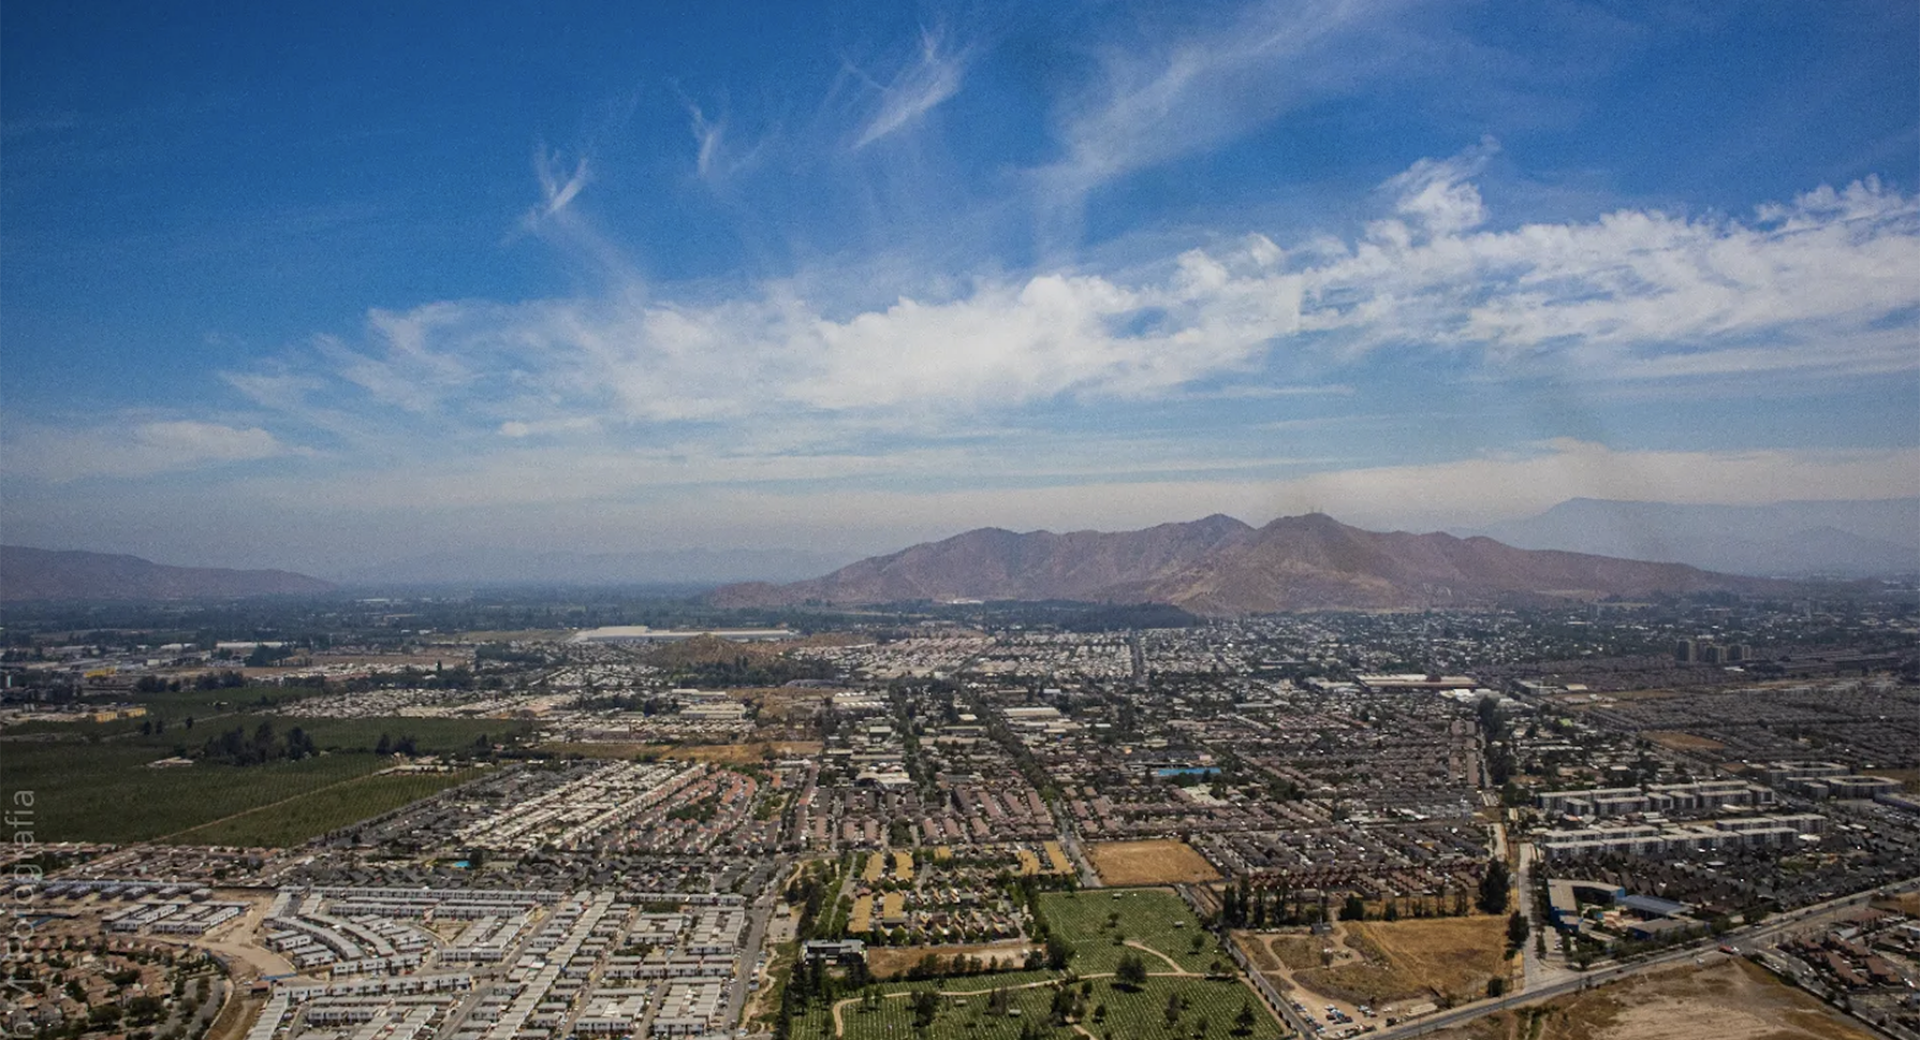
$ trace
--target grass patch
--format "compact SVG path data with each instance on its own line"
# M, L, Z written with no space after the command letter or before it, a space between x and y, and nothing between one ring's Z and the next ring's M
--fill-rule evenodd
M395 740L410 735L422 755L469 751L483 734L492 742L528 732L531 724L509 720L416 718L308 719L250 712L210 719L187 729L180 715L160 733L140 734L137 722L63 724L42 736L0 742L0 757L11 786L36 792L36 838L41 841L142 841L183 831L384 769L392 760L372 754L382 733ZM262 722L270 723L278 741L296 726L304 730L325 754L300 760L241 767L205 762L178 768L147 768L155 759L198 752L207 741L237 727L250 739ZM247 691L193 691L243 696Z
M877 988L884 995L876 1009L863 1008L857 1001L841 1009L846 1040L887 1040L923 1036L930 1040L1019 1040L1029 1028L1046 1038L1085 1037L1070 1026L1054 1025L1048 1014L1054 991L1051 981L1035 972L948 979L941 988L929 983L883 985ZM1244 983L1238 982L1153 977L1138 991L1117 990L1106 980L1090 980L1089 1014L1079 1025L1096 1038L1119 1040L1275 1040L1285 1034ZM817 1007L795 1021L795 1040L827 1040L835 1035L831 1010ZM942 995L938 1012L925 1034L914 1031L909 993L928 989ZM988 1012L989 991L998 985L1007 988L1008 1006L1019 1014L995 1014ZM1233 1034L1233 1021L1244 1004L1253 1010L1256 1024L1244 1038ZM1183 1008L1170 1026L1165 1009L1176 994ZM1105 1014L1096 1022L1091 1010L1103 1005ZM1048 984L1018 989L1037 980Z
M169 753L144 746L117 743L91 744L64 742L8 742L3 749L9 785L35 793L35 837L40 841L99 841L120 843L149 840L375 772L389 764L386 760L363 754L322 755L297 762L280 762L246 768L206 764L164 769L148 768L148 763Z
M1070 967L1081 975L1112 972L1121 956L1134 951L1114 941L1117 934L1166 955L1186 970L1205 974L1214 960L1227 960L1184 902L1169 889L1094 889L1040 894L1040 909L1050 928L1076 949ZM1144 955L1149 973L1169 970L1167 963L1150 955ZM1202 939L1200 952L1192 951L1195 937Z
M482 773L478 768L449 773L393 773L360 777L280 803L269 805L172 836L170 840L179 844L293 847L310 839L428 797Z

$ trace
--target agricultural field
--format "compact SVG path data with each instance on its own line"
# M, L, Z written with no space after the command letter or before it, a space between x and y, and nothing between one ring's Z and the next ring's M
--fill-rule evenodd
M1093 843L1087 846L1087 855L1105 884L1115 886L1172 884L1214 881L1221 876L1202 855L1184 842L1171 839L1138 841Z
M1437 1040L1788 1040L1869 1040L1875 1034L1742 959L1717 959L1703 967L1686 966L1546 1002L1540 1005L1495 1013L1457 1028L1431 1034Z
M3 732L6 736L54 735L84 739L98 739L137 735L143 725L163 721L171 734L180 735L184 719L191 716L201 723L238 713L265 712L312 695L318 691L295 687L245 686L205 690L191 689L126 694L117 704L146 708L145 716L99 722L78 718L72 720L19 722L5 728ZM92 709L112 710L107 702L92 702Z
M1040 911L1053 930L1076 949L1069 967L1083 975L1112 972L1120 957L1130 952L1125 942L1149 948L1144 954L1149 972L1180 970L1204 974L1225 957L1180 896L1167 889L1143 888L1135 889L1100 889L1044 893L1039 897Z
M370 754L325 755L248 767L209 764L157 769L147 764L172 752L138 744L18 741L3 745L9 785L35 793L35 837L42 842L73 841L131 842L153 839L373 773L391 763Z
M0 744L10 785L36 792L36 838L41 841L142 841L175 834L265 806L312 794L323 788L385 769L393 760L373 753L381 738L412 737L418 754L468 752L483 735L492 743L526 733L529 724L507 720L408 718L330 719L290 718L257 711L257 691L241 689L153 695L157 697L198 698L172 702L176 709L199 706L192 729L184 721L192 712L159 716L169 721L162 732L140 733L140 719L105 723L37 723L9 730ZM180 767L153 768L150 763L170 757L196 754L208 741L237 728L250 738L265 722L280 741L296 726L311 738L317 754L296 761L282 760L243 766L205 760ZM206 698L216 694L237 700L254 695L248 711L230 714L206 714L224 710ZM315 822L335 818L346 806L312 817Z
M296 725L303 729L322 750L358 751L374 749L384 734L394 740L412 736L419 754L442 754L470 751L483 736L489 743L499 743L531 732L531 723L504 719L384 717L342 719L332 718L296 718L254 714L225 717L193 731L231 729L239 725L251 734L263 720L282 733ZM193 747L199 744L170 729L169 734Z
M440 773L387 773L359 777L281 802L268 805L167 837L175 844L293 847L319 835L383 814L480 775L480 768Z

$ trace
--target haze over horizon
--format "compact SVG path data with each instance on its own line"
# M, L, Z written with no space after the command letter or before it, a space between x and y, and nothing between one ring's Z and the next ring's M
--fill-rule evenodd
M1376 3L922 7L895 13L818 3L704 11L473 11L428 5L345 14L202 4L101 17L81 6L0 9L0 202L6 233L0 287L0 541L134 554L169 563L345 572L372 562L488 548L585 553L747 548L864 556L980 527L1124 530L1223 512L1254 524L1315 509L1371 530L1458 530L1526 518L1574 498L1739 505L1920 496L1920 7L1866 2L1794 6Z

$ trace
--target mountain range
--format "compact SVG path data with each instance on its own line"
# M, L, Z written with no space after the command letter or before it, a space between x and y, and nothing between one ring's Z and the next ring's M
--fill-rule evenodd
M715 550L711 549L644 550L618 553L592 553L484 548L453 550L395 560L383 564L343 570L328 576L344 585L395 586L473 585L484 586L540 585L557 586L594 586L660 584L714 584L752 580L785 581L813 576L845 563L853 556L778 549Z
M173 600L237 598L321 593L334 588L328 581L286 571L177 567L158 564L135 556L78 551L55 551L13 546L0 546L0 601L15 602L71 600Z
M1759 506L1702 505L1587 499L1568 500L1538 515L1458 533L1485 535L1518 548L1565 550L1654 561L1682 562L1712 570L1754 575L1813 575L1867 576L1920 571L1920 497L1860 501L1791 501Z
M720 606L851 605L921 600L1063 600L1171 604L1197 613L1219 615L1314 609L1391 609L1645 596L1713 591L1759 594L1789 590L1787 583L1708 572L1685 564L1640 561L1589 554L1516 548L1485 537L1364 531L1319 514L1279 518L1258 529L1223 514L1129 532L1018 533L989 527L854 563L817 579L781 585L750 583L716 589L710 600Z

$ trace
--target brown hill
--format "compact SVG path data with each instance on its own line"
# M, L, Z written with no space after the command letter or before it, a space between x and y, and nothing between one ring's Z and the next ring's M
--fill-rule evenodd
M1017 533L987 528L858 562L818 579L785 585L735 585L716 590L712 601L728 606L774 606L813 602L842 605L921 600L1065 600L1168 603L1207 615L1317 609L1381 609L1474 605L1712 591L1755 593L1785 590L1783 583L1715 574L1684 565L1644 562L1565 552L1520 550L1485 538L1460 539L1446 534L1376 533L1353 528L1320 514L1280 518L1257 530L1224 515L1130 532Z
M0 546L0 601L13 602L60 600L172 600L241 598L259 596L311 594L332 590L329 582L288 571L172 567L132 556L78 551L53 551L13 546Z

